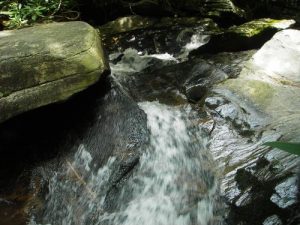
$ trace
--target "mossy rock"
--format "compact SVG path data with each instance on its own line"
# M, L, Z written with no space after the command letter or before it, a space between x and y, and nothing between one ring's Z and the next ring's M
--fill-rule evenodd
M103 53L100 39L96 30L86 23L80 22L71 22L67 23L54 23L12 31L2 31L0 37L0 91L2 96L0 98L0 123L20 113L45 105L65 100L74 94L79 92L98 81L104 71L108 69L108 64L106 58Z
M207 44L202 46L198 49L192 52L191 55L195 55L205 53L233 52L248 50L253 49L258 49L274 35L278 31L290 27L295 22L292 20L283 20L263 19L259 19L243 24L239 26L234 26L229 28L221 34L213 35L210 40Z
M263 108L267 106L268 105L275 94L276 88L267 82L261 81L262 80L241 79L230 79L225 82L221 85L223 86L223 85L228 89L237 95L241 96L242 98L250 100L252 103L261 108Z
M227 93L228 91L240 101L249 104L270 117L270 126L282 133L284 138L288 140L299 140L300 134L300 103L298 100L300 97L300 67L298 64L300 53L300 44L299 39L300 35L300 31L290 29L281 31L275 34L273 38L269 41L257 52L253 56L245 65L239 76L235 79L230 79L217 86L218 93Z

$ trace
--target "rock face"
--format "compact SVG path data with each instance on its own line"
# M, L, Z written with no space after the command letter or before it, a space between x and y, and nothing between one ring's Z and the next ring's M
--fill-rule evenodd
M228 202L233 206L229 216L230 224L268 224L271 219L273 225L280 221L284 224L299 224L299 220L295 215L295 209L300 206L297 202L297 191L299 187L298 174L299 157L274 149L267 148L263 143L280 139L291 142L300 142L300 112L300 105L298 100L300 96L300 69L297 62L299 58L300 48L299 42L300 36L300 31L289 29L276 33L271 40L253 55L251 59L244 63L244 67L237 78L227 80L215 86L213 91L205 101L216 122L214 130L212 131L211 150L223 169L224 177L222 183L222 188ZM249 209L252 213L249 218ZM264 210L264 214L259 213ZM288 217L283 216L285 213Z
M246 67L241 73L238 79L226 81L223 85L232 91L237 93L238 96L242 96L255 104L259 108L272 117L272 125L278 128L281 127L284 131L286 140L299 141L300 133L299 134L300 124L298 123L300 116L299 112L300 106L299 102L294 100L300 98L300 68L297 62L300 56L300 46L299 42L300 36L300 31L290 29L279 32L256 53L246 66Z
M0 33L0 123L20 113L45 105L65 100L74 94L83 90L98 81L104 71L108 69L108 65L101 46L101 42L96 31L92 27L85 23L81 22L71 22L67 23L55 23L13 31L5 31Z

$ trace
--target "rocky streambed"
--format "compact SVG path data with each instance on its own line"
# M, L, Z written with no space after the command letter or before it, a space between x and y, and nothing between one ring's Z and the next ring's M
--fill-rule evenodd
M0 198L0 212L4 219L0 224L209 224L265 224L299 224L299 157L262 145L268 141L280 140L299 142L300 130L299 116L300 72L298 61L300 54L300 31L288 28L293 22L289 20L279 21L265 19L222 30L210 19L200 20L195 18L179 19L166 18L155 22L148 19L134 27L118 29L118 21L99 28L109 58L111 73L101 85L97 84L64 104L39 109L2 124L0 132L1 150L8 156L2 159L3 171ZM132 25L134 20L141 21L139 17L123 18ZM16 156L11 151L19 152L20 147L26 154Z

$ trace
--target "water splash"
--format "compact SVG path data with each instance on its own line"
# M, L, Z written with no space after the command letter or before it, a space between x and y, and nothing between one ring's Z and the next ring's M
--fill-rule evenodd
M201 225L212 224L221 224L216 221L215 213L217 206L217 198L218 186L214 171L212 167L213 163L205 149L206 144L206 140L201 133L201 130L186 118L191 111L189 108L183 111L177 108L167 106L154 102L144 102L139 104L142 109L146 112L148 119L148 127L151 133L150 141L150 145L146 152L141 157L139 167L131 180L125 185L119 200L120 204L118 210L101 218L100 224L104 221L110 225L138 225L142 224L153 225L182 225L197 224Z
M139 162L130 178L122 185L115 209L107 211L105 206L110 185L110 180L116 160L112 158L108 161L107 165L93 173L92 157L84 145L80 145L72 163L67 161L65 167L60 172L56 172L49 182L49 192L41 224L48 225L58 224L65 225L138 225L142 224L153 225L190 225L194 224L201 225L222 224L222 220L215 215L220 208L218 191L219 191L214 162L206 149L207 142L198 125L188 118L194 114L190 107L182 108L163 105L157 102L143 102L138 105L147 114L148 128L151 134L149 146L144 150ZM29 225L37 225L33 218Z
M114 60L119 57L121 57L120 61L116 64L111 63L110 66L114 74L122 75L130 73L140 72L149 67L155 65L153 64L161 63L162 65L166 65L172 63L176 63L178 62L176 58L175 58L170 54L166 53L162 54L141 54L143 53L137 51L136 49L129 48L124 51L122 55L118 53L112 54L110 56L110 60Z
M97 171L93 172L91 168L92 157L84 145L80 145L74 156L74 160L72 162L67 160L63 166L59 171L55 172L49 182L49 187L48 185L49 192L46 198L46 203L41 223L34 222L36 218L32 217L28 225L54 225L58 224L65 225L90 224L94 216L102 213L106 191L107 191L108 184L115 158L110 158L105 166Z

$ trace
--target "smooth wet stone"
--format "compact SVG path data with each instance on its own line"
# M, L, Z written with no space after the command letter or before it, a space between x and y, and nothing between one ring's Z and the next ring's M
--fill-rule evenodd
M296 30L286 30L276 34L273 38L262 47L253 57L253 64L259 68L257 69L262 69L269 73L273 73L280 76L282 84L285 84L285 78L286 80L286 84L300 83L300 75L299 77L300 67L299 61L300 55L300 31Z
M248 50L250 51L232 52L224 52L216 54L206 54L197 56L198 59L199 57L203 59L212 64L227 74L229 78L235 78L239 75L245 64L252 56L256 51L257 50Z
M188 99L193 102L196 102L202 99L206 94L209 87L216 83L222 82L223 81L227 79L227 74L215 67L213 65L201 60L197 62L196 62L190 70L191 71L187 71L186 75L187 79L183 85L184 91L185 92Z
M244 206L248 204L252 201L252 197L250 193L247 191L242 195L241 195L235 203L235 204L237 207L241 207Z
M298 67L299 40L298 36L300 31L294 30L285 30L279 32L246 62L243 68L235 79L229 79L214 86L212 92L208 93L207 106L216 123L211 137L210 146L211 151L219 162L220 168L223 172L222 190L225 197L231 204L235 204L228 217L236 222L232 223L238 225L238 221L244 224L263 224L266 218L275 214L279 215L283 225L287 223L287 216L280 215L293 215L293 207L299 207L299 202L295 196L299 187L293 180L298 175L299 157L277 149L271 149L263 145L266 141L274 141L279 139L292 142L299 142L300 132L300 103L296 100L300 98L300 90L299 81L300 71ZM251 132L246 133L240 132L240 121L247 122ZM283 64L283 70L267 66L274 61L278 68ZM284 67L284 63L293 62L292 65ZM225 99L221 102L214 99ZM276 53L275 57L270 55ZM295 217L295 221L300 220ZM257 61L258 57L262 60ZM249 213L251 209L251 218Z
M95 29L86 23L80 22L69 22L65 23L54 23L36 26L20 30L6 31L1 32L0 37L0 90L1 94L0 101L0 123L23 112L28 111L46 105L66 100L73 95L85 89L98 81L103 73L108 69L107 61L102 49L101 42Z
M284 30L279 32L256 53L253 56L248 62L238 78L225 81L223 84L219 85L220 88L229 90L238 97L246 100L249 104L253 104L256 108L270 116L272 119L271 125L280 132L284 134L285 138L296 141L299 140L300 123L298 123L300 116L299 112L300 106L300 102L294 100L300 98L300 91L299 80L300 68L297 62L299 58L300 50L300 45L299 38L300 31L294 30ZM270 55L276 53L277 58ZM276 65L270 69L270 64ZM293 46L291 48L286 46Z
M216 108L220 105L222 105L227 101L224 98L220 97L209 97L205 99L205 105L211 109L215 109Z
M265 219L265 222L264 220L263 225L282 225L282 221L280 219L277 215L273 215Z
M286 208L291 205L297 202L298 186L298 181L296 177L291 177L275 187L275 191L276 191L271 197L271 201L273 202L281 208Z

